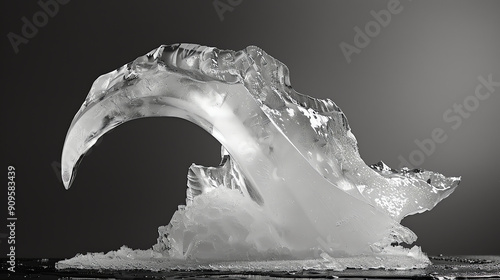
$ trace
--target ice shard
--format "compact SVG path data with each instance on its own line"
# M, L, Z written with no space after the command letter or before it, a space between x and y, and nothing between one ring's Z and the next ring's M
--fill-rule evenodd
M414 243L416 234L399 224L403 217L431 209L454 191L461 179L423 170L393 170L382 162L367 166L358 153L357 142L341 109L330 99L318 99L296 92L291 86L287 67L257 47L251 46L237 52L190 44L175 44L162 46L114 71L99 77L94 83L85 101L71 123L63 148L62 159L62 176L65 187L70 187L81 159L97 140L114 127L137 118L170 116L189 120L213 135L222 145L220 167L205 167L193 164L188 171L186 206L181 206L168 225L159 229L160 237L147 256L162 256L168 262L185 260L206 262L326 259L334 268L391 266L390 262L362 265L360 260L376 256L404 256L412 260L405 268L424 266L429 261L417 246L411 249L390 245L396 243Z

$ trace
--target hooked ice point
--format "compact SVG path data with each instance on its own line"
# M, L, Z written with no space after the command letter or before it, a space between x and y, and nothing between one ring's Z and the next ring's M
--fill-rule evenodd
M407 255L407 249L390 246L394 242L413 242L417 236L399 223L403 217L431 209L454 190L461 179L423 170L393 170L382 162L368 167L359 156L356 139L351 131L345 115L333 101L317 99L298 93L291 88L287 67L258 48L250 47L238 52L220 50L191 44L177 44L161 47L110 73L101 76L94 83L88 96L72 122L63 148L61 170L63 184L68 190L75 177L79 162L100 137L118 125L140 117L172 116L187 119L209 132L223 145L223 156L227 157L219 167L191 166L188 177L187 206L180 208L173 216L169 227L162 227L154 251L174 259L229 260L255 260L279 257L301 259L314 257L315 248L319 248L319 241L335 236L335 242L327 245L339 256L373 255L372 247L380 248L380 254ZM428 259L418 250L419 255L409 267L428 264Z

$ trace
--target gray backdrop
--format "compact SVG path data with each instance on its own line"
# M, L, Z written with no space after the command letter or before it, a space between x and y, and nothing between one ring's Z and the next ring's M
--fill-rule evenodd
M456 192L430 212L408 217L402 222L419 236L417 243L429 254L500 254L499 206L500 182L498 168L500 133L500 89L499 85L482 86L481 78L500 83L500 1L400 1L312 1L186 0L174 1L68 1L43 0L39 3L57 3L45 9L35 1L1 1L2 69L2 169L14 164L16 170L16 252L18 257L71 257L78 253L114 250L125 244L133 248L148 249L156 240L158 226L167 224L178 205L184 203L187 168L193 162L205 165L217 165L219 161L219 144L211 135L187 121L169 118L136 120L119 127L103 137L82 163L72 189L66 191L59 179L58 168L65 135L72 119L84 100L93 81L100 75L111 71L163 44L185 42L238 50L254 44L290 67L292 85L298 91L318 98L330 98L343 109L358 140L361 156L369 164L381 160L396 168L404 161L413 166L437 171L449 176L462 176L463 181ZM1 253L5 258L7 228L1 227ZM1 193L3 222L7 206L7 186ZM24 26L29 24L33 24L37 32ZM443 135L432 140L435 133Z

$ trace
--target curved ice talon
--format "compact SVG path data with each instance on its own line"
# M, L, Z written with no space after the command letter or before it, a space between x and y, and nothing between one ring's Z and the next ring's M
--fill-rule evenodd
M323 246L318 240L336 240L327 246L335 254L357 255L372 254L373 245L383 249L393 242L414 241L413 232L397 224L404 216L428 210L451 193L458 184L460 178L448 178L433 172L396 171L381 163L368 167L358 155L357 142L342 111L332 100L317 99L295 92L291 87L287 67L255 46L238 52L226 51L190 44L179 44L161 47L110 73L98 78L70 126L62 153L62 176L65 187L69 188L75 176L77 164L97 139L118 125L137 118L170 116L187 119L209 132L222 144L224 163L218 167L191 166L188 176L187 206L175 214L161 242L169 242L156 248L177 248L166 253L175 258L212 258L217 259L258 258L270 250L283 257L283 250L295 257L312 257L311 250ZM227 200L240 200L235 193L246 199L240 202L248 208L221 213L217 203L229 208L236 206ZM225 223L220 224L196 209L201 202ZM249 216L249 225L244 224L234 213ZM247 250L243 255L236 252L235 247ZM219 196L210 195L214 189ZM197 234L201 226L204 234Z

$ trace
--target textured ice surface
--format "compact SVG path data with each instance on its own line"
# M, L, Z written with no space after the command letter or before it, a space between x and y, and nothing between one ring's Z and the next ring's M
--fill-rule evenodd
M247 261L255 262L285 260L290 264L310 261L330 263L334 268L361 267L411 268L425 266L429 261L417 246L410 249L390 245L396 243L413 243L417 235L399 224L403 217L431 209L454 190L460 179L422 170L394 170L381 162L368 167L359 156L356 139L352 133L344 114L333 101L318 99L297 93L291 86L287 67L258 48L252 46L237 52L189 44L178 44L161 47L112 72L98 78L70 126L62 153L62 179L68 189L75 176L78 163L98 138L118 125L137 118L169 116L183 118L201 126L222 144L222 164L216 167L205 167L193 164L188 171L186 206L180 206L167 226L160 227L158 242L150 251L130 251L127 255L134 260L143 259L160 260L166 269L174 264L207 264ZM76 257L59 265L71 266L86 258L90 262L104 265L103 258L116 265L124 262L119 256L123 248L116 252Z

